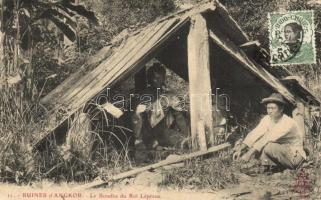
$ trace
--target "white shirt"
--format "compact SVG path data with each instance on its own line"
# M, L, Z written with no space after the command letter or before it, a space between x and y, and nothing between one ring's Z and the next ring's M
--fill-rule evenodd
M255 149L260 152L267 143L271 142L275 142L275 143L288 145L292 153L299 153L306 160L306 155L304 149L303 151L303 146L304 134L299 128L296 122L291 118L284 114L283 115L280 120L276 123L272 120L269 115L266 115L260 122L257 127L248 134L244 140L243 143L250 147Z

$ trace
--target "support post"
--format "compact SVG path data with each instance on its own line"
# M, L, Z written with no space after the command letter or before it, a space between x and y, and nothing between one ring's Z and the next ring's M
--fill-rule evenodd
M206 139L208 137L210 145L214 144L213 126L212 107L212 103L210 73L209 43L209 35L205 19L199 14L191 19L191 25L188 37L188 65L189 85L191 121L191 126L192 144L193 148L199 148L203 150L207 148Z
M305 107L303 103L301 101L297 100L296 101L296 108L293 110L292 115L293 118L297 123L301 133L302 133L302 135L306 136L305 121L304 123L305 113Z

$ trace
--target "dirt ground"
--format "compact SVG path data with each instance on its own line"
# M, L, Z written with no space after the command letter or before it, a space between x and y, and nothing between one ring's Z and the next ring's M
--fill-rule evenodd
M55 184L51 182L44 181L25 186L21 186L6 184L0 184L0 200L43 199L79 199L83 200L92 199L120 199L149 200L191 200L197 199L201 200L232 199L260 199L264 200L275 199L321 199L321 172L315 173L311 167L303 170L293 171L288 170L281 173L277 173L272 175L256 174L253 176L249 176L243 173L236 173L241 183L237 185L231 185L227 188L215 191L205 189L199 190L191 188L178 189L171 186L169 187L159 186L163 178L160 171L148 172L143 173L134 178L126 179L114 185L101 188L86 190L79 188L80 184L70 183Z

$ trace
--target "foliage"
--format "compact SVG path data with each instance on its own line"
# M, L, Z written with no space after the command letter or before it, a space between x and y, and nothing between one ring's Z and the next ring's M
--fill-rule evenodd
M59 46L60 38L57 39L57 31L52 28L52 24L59 28L64 35L73 41L76 39L76 30L77 26L76 17L82 16L94 23L98 25L98 20L95 16L94 12L87 10L83 5L76 5L70 0L49 1L41 0L13 0L3 0L1 6L1 33L5 35L5 39L1 42L1 46L4 50L4 60L0 76L7 81L1 85L7 85L12 90L16 90L23 94L22 102L25 103L29 101L34 101L37 93L35 85L35 76L34 72L36 67L33 61L33 56L44 49L37 49L39 43L45 43L46 45L55 47ZM11 82L12 77L17 77L12 85Z
M0 127L0 180L4 181L20 183L24 182L28 182L32 179L37 176L36 165L30 142L32 139L32 132L40 126L34 120L34 116L37 116L37 113L44 111L36 105L30 105L26 106L25 104L21 105L19 100L17 100L15 94L10 92L11 93L3 93L0 99L1 101L1 111L0 116L1 120Z
M268 12L273 12L277 10L278 4L277 0L266 1L256 0L241 1L233 0L224 0L220 2L222 2L227 8L234 19L239 23L242 28L249 36L251 40L259 40L264 48L268 49L268 43L269 45L268 36L268 22L267 18Z
M213 190L222 189L226 187L231 184L237 184L239 179L235 176L232 171L232 162L230 158L212 158L207 160L197 159L193 159L188 162L186 167L182 168L176 168L168 172L164 172L165 178L163 182L164 185L167 186L175 185L179 188L187 187L191 187L195 189L200 189L209 188Z
M97 27L87 27L83 25L80 28L80 40L78 44L82 50L90 48L96 50L101 48L110 42L110 40L118 34L125 29L136 29L153 21L158 17L166 15L171 12L175 10L175 3L171 0L121 0L123 1L115 0L104 0L91 1L85 0L84 2L88 7L96 12L101 23L101 26Z
M83 16L97 24L97 20L93 12L86 10L84 6L75 5L69 0L54 1L28 0L3 0L1 6L1 33L5 35L5 40L1 41L1 46L4 50L5 56L4 66L1 66L1 70L0 79L8 80L0 85L1 94L0 103L1 122L0 125L0 141L1 145L0 172L2 181L7 181L20 183L29 181L40 176L41 171L36 161L36 156L32 150L31 145L33 138L33 132L41 130L41 124L37 117L46 113L38 103L39 98L33 98L37 92L34 91L34 54L38 54L41 50L46 54L42 59L50 57L51 49L45 51L40 44L50 44L54 47L56 39L54 32L48 28L48 20L50 20L68 37L72 40L76 39L76 34L73 28L77 26L72 16ZM16 81L12 85L10 82L14 77Z
M39 26L39 20L49 20L53 22L70 40L74 41L76 38L76 34L75 30L77 26L74 16L76 15L85 17L96 24L99 23L93 12L88 10L84 7L80 5L73 4L71 0L50 1L38 0L17 0L13 1L9 0L5 0L3 3L3 30L10 35L15 35L20 27L20 34L21 44L24 49L30 47L28 36L30 35L35 38L35 42L41 40L37 37L41 36L41 30Z
M313 91L320 97L321 97L320 77L321 73L321 67L320 69L321 61L321 28L319 25L321 22L321 14L320 5L312 5L308 3L310 1L306 0L301 0L303 1L299 1L290 3L289 8L291 10L314 10L315 32L316 56L317 54L317 64L310 65L306 65L294 66L289 67L289 70L301 77L307 86Z
M58 146L52 142L42 151L35 154L35 162L37 163L40 176L39 179L49 179L53 180L57 182L64 181L70 182L71 181L90 181L98 175L98 169L95 162L89 159L85 159L80 156L79 152L74 151L70 149L65 148L65 146Z
M94 133L98 136L102 136L102 138L96 138L97 142L96 146L101 149L91 152L96 157L90 156L85 157L82 152L82 146L80 145L76 148L71 148L66 145L58 145L54 140L49 142L38 150L35 151L30 145L35 138L33 134L34 130L40 130L44 127L38 127L42 124L33 120L37 114L46 112L40 108L35 106L26 108L22 113L17 110L12 113L10 107L14 106L10 100L11 98L5 96L5 100L3 105L7 108L4 113L1 113L1 118L3 123L0 124L0 181L21 184L28 184L35 180L40 181L45 179L49 179L57 182L64 181L90 181L99 176L105 176L109 177L115 173L128 169L131 165L128 154L128 148L126 144L120 150L115 141L115 134L111 132L105 138L109 142L101 143L104 137L98 133ZM27 116L32 120L26 121ZM79 138L79 133L75 136ZM104 128L103 131L108 132Z
M122 31L127 32L133 31L162 16L174 11L176 7L173 0L162 0L140 1L124 0L126 1L110 0L106 1L100 0L90 1L92 0L82 0L81 2L89 9L93 11L99 20L100 24L99 26L93 26L87 23L85 18L77 18L77 38L76 43L72 43L64 42L64 45L60 47L55 37L54 33L48 34L48 37L42 42L37 44L37 48L35 54L36 58L32 61L36 70L35 74L37 87L38 91L43 90L40 95L43 96L58 85L72 73L85 63L86 59L94 54L99 50L105 46L110 45L111 40ZM57 49L60 48L62 53L61 59L64 61L59 63L54 53L54 49ZM52 75L56 76L54 78L46 79L46 77L50 77Z
M174 5L171 0L162 1L158 0L150 1L110 1L108 6L105 1L82 1L95 12L87 11L84 6L76 5L72 1L66 0L53 1L37 0L18 0L14 1L5 0L3 6L3 17L2 29L6 34L5 48L7 69L14 69L15 73L19 72L23 79L35 78L33 82L37 89L35 101L27 103L17 96L25 89L18 84L9 90L7 98L1 97L1 116L0 141L3 147L0 165L0 173L1 181L7 181L19 183L27 183L31 180L48 178L58 181L70 181L74 180L81 181L88 181L95 177L99 174L98 170L110 173L118 171L125 167L131 167L128 155L124 155L124 151L114 151L112 146L105 147L97 157L97 162L81 158L78 152L51 144L46 147L43 152L32 152L29 144L34 139L32 133L42 129L38 113L44 114L47 112L39 107L38 100L55 87L69 75L83 64L86 58L110 42L113 37L124 29L136 29L136 27L154 20L158 17L174 10ZM62 36L56 29L55 25L68 38L72 41L77 38L77 42L68 46L61 46ZM98 19L94 16L98 16L101 22L101 26L94 26L86 21L88 19L97 24ZM64 54L60 58L56 56L58 50ZM27 69L32 69L30 74L23 74ZM13 62L16 58L19 61L17 65ZM125 21L120 21L119 15ZM62 63L59 59L63 59Z
M239 23L241 27L249 36L251 40L258 40L262 45L262 47L268 50L269 49L268 22L268 17L267 19L268 12L273 12L278 11L279 6L279 2L275 0L268 1L254 0L243 1L231 0L222 0L221 2L225 5L235 20ZM320 61L321 49L320 42L321 38L320 31L321 33L320 26L316 26L321 23L321 17L320 6L309 4L309 0L304 0L300 1L289 1L288 5L287 10L314 10L314 16L316 28L315 30L316 38L316 44L317 64L313 65L299 65L287 66L286 68L296 76L299 76L303 81L317 96L321 97L320 78L321 70L319 66L321 64Z

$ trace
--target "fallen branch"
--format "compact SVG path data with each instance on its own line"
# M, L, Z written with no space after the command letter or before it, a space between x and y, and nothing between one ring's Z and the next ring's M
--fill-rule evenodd
M151 170L165 166L180 162L197 157L212 153L214 153L227 148L231 146L229 143L225 143L210 148L206 150L203 150L195 152L185 155L178 156L175 158L161 161L157 163L153 164L143 167L131 170L114 176L108 180L104 181L105 180L97 180L93 182L80 186L79 190L80 189L88 189L104 185L110 182L112 182L132 176L140 173L146 171Z
M232 196L237 197L244 195L250 194L253 192L249 191L244 192L236 193L232 194Z

